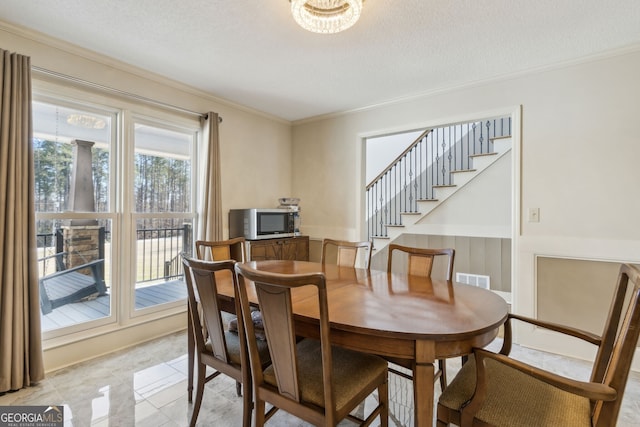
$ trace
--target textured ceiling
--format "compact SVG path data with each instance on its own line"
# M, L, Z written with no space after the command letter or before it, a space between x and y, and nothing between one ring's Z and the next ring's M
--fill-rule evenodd
M337 35L320 35L307 32L298 27L290 17L289 0L29 0L1 0L0 20L37 31L187 84L221 98L289 120L297 120L324 114L350 110L574 60L616 49L640 46L640 0L365 0L362 19L351 29Z

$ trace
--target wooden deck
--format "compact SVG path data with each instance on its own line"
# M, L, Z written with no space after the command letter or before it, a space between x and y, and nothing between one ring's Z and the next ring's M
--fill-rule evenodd
M41 316L42 331L46 331L65 327L106 317L110 315L110 300L111 296L109 293L91 300L66 304L60 307L54 309L51 313ZM159 304L171 302L182 299L186 300L187 294L186 286L182 280L174 280L139 288L135 290L135 306L136 310Z

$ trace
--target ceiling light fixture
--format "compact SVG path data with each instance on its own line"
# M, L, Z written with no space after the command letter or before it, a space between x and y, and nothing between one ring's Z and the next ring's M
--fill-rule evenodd
M91 115L79 114L74 113L67 116L67 123L74 126L82 127L90 129L96 129L100 130L105 128L106 124L104 120Z
M295 21L303 28L309 31L317 33L326 34L338 33L347 29L354 25L358 20L361 14L363 0L290 0L292 14Z

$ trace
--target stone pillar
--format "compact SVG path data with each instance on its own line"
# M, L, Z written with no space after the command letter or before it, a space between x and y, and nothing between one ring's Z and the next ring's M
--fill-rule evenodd
M71 267L84 264L87 262L99 259L100 255L99 247L100 243L99 239L100 229L99 225L89 225L85 226L71 225L63 225L62 228L64 238L65 250L68 254L65 260L65 265Z
M92 159L92 149L94 142L79 140L74 140L71 142L73 149L73 157L69 197L67 211L72 212L95 212L95 194L93 182ZM62 226L64 245L64 249L68 254L65 260L65 264L68 268L83 264L100 258L99 242L100 228L96 219L72 219Z
M73 140L71 143L73 147L73 158L70 191L67 210L71 212L95 212L95 192L93 183L92 166L92 148L94 142L79 140ZM83 220L75 219L70 221L70 225L97 225L97 220Z

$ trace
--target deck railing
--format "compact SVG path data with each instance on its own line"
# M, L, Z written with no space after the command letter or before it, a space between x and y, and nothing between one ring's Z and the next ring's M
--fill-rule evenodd
M369 238L378 237L387 237L387 225L402 225L401 213L418 213L418 200L434 200L434 187L452 185L451 172L471 169L471 156L493 152L492 138L511 134L511 117L499 117L427 129L399 156L366 187L367 228Z
M183 271L179 253L184 252L190 252L191 244L191 224L185 224L181 227L175 228L137 229L138 255L138 270L137 283L140 283L162 279L165 280L171 280L182 276Z
M192 237L192 228L190 224L185 224L181 227L171 228L148 228L136 230L137 251L136 258L137 264L136 268L137 272L136 283L142 283L161 280L167 281L176 279L184 275L179 253L184 252L191 253ZM60 230L56 230L52 233L43 233L37 234L37 244L43 260L45 256L63 252L65 248L61 238L62 234ZM102 229L101 233L98 253L104 259L105 249L105 241L110 241L109 231ZM49 274L59 269L52 261L51 265L40 265L41 275Z

